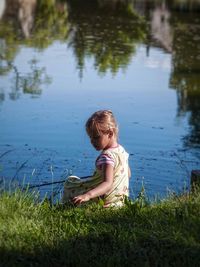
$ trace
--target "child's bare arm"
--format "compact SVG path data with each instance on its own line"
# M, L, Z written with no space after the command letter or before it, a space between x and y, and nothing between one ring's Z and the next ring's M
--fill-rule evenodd
M102 172L103 172L104 181L96 187L93 189L84 194L73 198L73 202L76 204L80 204L81 203L89 200L99 196L103 195L110 190L113 183L113 166L109 164L105 164L101 167L103 168Z

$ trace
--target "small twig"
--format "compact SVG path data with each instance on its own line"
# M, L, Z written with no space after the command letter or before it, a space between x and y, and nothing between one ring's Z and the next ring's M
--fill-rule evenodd
M175 151L174 154L177 158L179 160L181 169L186 172L187 176L190 177L190 173L185 163L184 164L184 159L183 161Z
M37 172L36 173L35 179L36 178L40 177L39 176L42 172L42 171L45 166L45 164L47 164L50 159L49 157L48 159L44 160L40 166Z
M53 166L51 165L50 167L52 179L52 187L51 200L51 204L53 204L54 195L53 188L54 177L53 172Z
M13 181L16 177L20 170L25 166L28 161L27 159L25 162L23 162L17 170L11 181L12 183Z
M16 149L13 149L9 150L0 155L0 159L8 153L9 153L15 150Z

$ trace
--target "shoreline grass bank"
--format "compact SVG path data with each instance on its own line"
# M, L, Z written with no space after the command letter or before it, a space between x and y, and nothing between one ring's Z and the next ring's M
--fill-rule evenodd
M11 195L5 192L0 195L0 267L19 266L46 266L50 267L65 266L137 266L143 267L150 266L154 267L159 266L199 266L200 260L200 190L198 189L192 194L170 198L159 202L150 204L140 200L132 201L127 201L126 206L120 209L103 209L100 205L92 204L80 208L61 206L59 204L52 206L46 201L39 203L35 203L34 199L27 193L17 191Z

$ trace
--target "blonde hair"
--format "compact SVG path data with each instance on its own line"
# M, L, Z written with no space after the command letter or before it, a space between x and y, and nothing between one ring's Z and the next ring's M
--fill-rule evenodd
M112 130L115 136L117 137L118 135L118 126L114 116L111 110L100 110L91 115L91 116L87 121L85 126L86 128L87 133L90 137L92 136L105 134Z

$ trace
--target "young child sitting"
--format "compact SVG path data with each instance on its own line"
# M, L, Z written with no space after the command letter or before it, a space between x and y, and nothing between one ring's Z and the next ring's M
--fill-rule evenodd
M71 200L75 204L80 204L87 201L92 200L102 199L104 203L104 207L123 206L125 197L129 195L129 186L130 170L128 160L129 155L125 150L118 142L118 126L111 110L102 110L96 112L90 117L86 123L86 130L92 144L96 150L101 151L100 155L96 158L96 169L92 177L82 179L75 176L69 176L64 186L63 201L64 202Z

